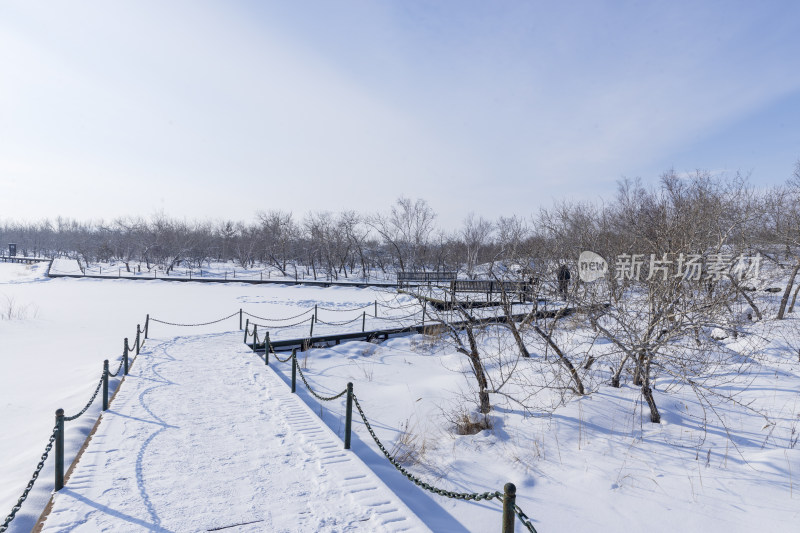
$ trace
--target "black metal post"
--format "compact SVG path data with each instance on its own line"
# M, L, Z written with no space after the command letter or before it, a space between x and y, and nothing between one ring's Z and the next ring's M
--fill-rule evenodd
M348 381L347 386L346 417L345 426L344 449L350 449L351 439L352 412L353 398L353 383Z
M103 405L102 410L105 411L108 409L108 388L109 366L109 361L104 359L103 378Z
M269 365L269 360L270 342L269 331L265 332L265 365Z
M242 328L242 320L243 312L241 308L240 307L239 314L239 325L240 331Z
M365 323L366 311L362 312L362 332L366 331L365 330Z
M140 351L140 326L141 325L137 324L136 341L136 355L139 355Z
M254 324L253 339L252 349L254 353L256 351L257 343L257 324Z
M296 392L296 376L297 366L296 353L296 349L292 349L292 373L291 392L294 393Z
M315 320L318 319L318 304L315 304L314 311L314 318Z
M146 319L144 331L144 338L146 339L148 338L149 326L149 314L147 314L146 317Z
M124 366L124 375L127 375L129 370L129 366L128 353L129 351L128 338L124 338L124 350L123 354Z
M504 487L502 525L502 533L514 533L515 513L516 486L512 483L507 483Z
M249 327L249 317L246 321L244 331L244 339L243 341L246 345L247 343L247 339Z
M55 491L59 491L64 486L64 410L59 408L55 411L56 419L55 459Z
M309 337L313 337L313 332L315 320L315 317L312 317L311 320L310 330L310 334Z
M374 317L377 318L378 307L377 304L377 300L375 300L374 303Z

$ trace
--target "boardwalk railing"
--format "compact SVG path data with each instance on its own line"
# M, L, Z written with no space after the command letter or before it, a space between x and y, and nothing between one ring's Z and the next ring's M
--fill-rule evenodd
M352 421L352 408L354 404L365 427L385 458L402 474L411 482L429 492L452 499L471 501L489 501L495 499L502 502L502 518L501 529L502 533L514 533L515 515L525 528L532 533L537 533L527 514L516 503L516 486L512 483L505 484L503 491L476 493L455 492L439 488L424 481L407 470L388 450L376 434L357 397L354 392L353 382L348 382L344 390L332 396L322 396L313 390L297 361L297 349L293 349L290 356L282 359L273 351L275 359L282 363L291 362L291 392L296 393L298 374L309 393L319 401L333 401L346 395L344 445L344 449L350 449ZM245 344L250 335L253 339L251 347L255 353L259 342L258 329L255 324L251 335L245 329ZM265 344L264 359L265 365L269 365L270 344L268 332L265 332L264 346Z
M150 322L174 326L187 327L210 325L238 317L240 329L244 330L244 343L249 345L255 353L263 346L265 365L269 365L270 353L280 362L292 364L291 391L295 393L298 373L310 395L321 401L333 401L346 395L346 403L344 447L350 450L353 405L355 406L366 429L387 460L402 474L413 483L425 490L448 498L471 501L497 500L502 502L502 533L514 533L515 515L528 531L537 533L530 519L516 503L516 488L513 483L507 483L502 491L476 493L454 492L439 488L420 479L403 467L390 453L377 436L354 391L354 385L350 383L338 394L326 397L315 392L297 362L297 348L293 349L290 356L282 358L277 355L275 348L276 343L270 341L268 327L261 325L262 338L259 333L259 324L250 322L250 318L273 322L292 321L310 314L299 323L310 322L310 336L301 340L301 349L306 349L316 342L339 341L351 338L385 336L413 332L424 332L425 323L412 326L369 331L365 331L366 308L373 307L374 318L378 318L379 303L376 301L367 305L351 309L325 309L317 306L293 317L270 319L245 313L242 309L220 319L199 323L183 323L160 320L147 315L144 329L137 325L135 343L131 347L128 338L124 338L123 351L117 370L112 374L109 370L109 360L104 361L101 377L87 404L75 415L65 416L63 409L56 410L55 425L40 461L17 503L0 527L0 533L7 530L35 483L51 451L55 446L55 475L54 486L56 493L64 487L64 443L65 423L75 420L85 414L102 390L102 412L109 408L108 378L128 374L131 363L130 353L137 355L149 335ZM362 331L313 337L313 325L318 320L319 310L336 311L361 311ZM351 320L337 323L350 324ZM450 324L458 329L459 324ZM327 324L337 325L336 321ZM390 321L393 317L384 317Z
M407 286L412 283L425 283L430 284L435 283L450 282L457 278L457 272L453 271L399 271L397 274L397 283L399 287Z
M421 324L410 326L367 331L352 332L313 336L313 327L321 310L332 311L362 311L362 325L367 308L372 307L377 317L379 302L374 303L350 309L327 309L316 306L294 316L272 319L253 315L242 310L216 320L199 323L181 323L165 321L148 317L148 321L175 326L191 327L212 324L238 317L240 327L243 331L243 342L255 353L263 352L265 366L270 364L270 353L278 362L291 364L291 393L297 393L297 375L311 396L322 402L334 401L346 395L345 410L345 429L343 444L345 449L350 449L352 426L352 411L354 405L371 437L389 462L410 481L425 490L449 498L470 501L497 500L502 502L502 533L514 533L515 516L528 531L537 533L527 514L516 503L516 486L508 482L501 491L470 493L449 491L430 484L412 474L394 458L377 436L354 391L354 385L350 382L339 392L330 396L323 396L313 389L297 360L298 347L293 348L290 355L283 358L278 355L276 345L285 348L287 343L300 343L300 350L309 348L316 343L362 338L387 338L392 335L424 331L425 326ZM279 324L290 320L294 326L309 322L309 337L285 341L270 341L269 327L250 321L250 317L265 321L269 320ZM504 316L470 322L488 324L508 320ZM451 323L452 327L459 329L467 324ZM521 319L529 314L521 314L510 318ZM353 320L341 324L349 324Z
M16 263L20 263L29 264L40 262L49 262L52 260L48 258L33 257L17 256L12 256L0 255L0 262Z
M27 498L42 470L51 451L55 448L54 457L55 466L54 491L59 491L63 488L65 479L64 472L64 445L65 423L73 421L83 416L94 402L102 388L102 411L107 411L109 404L109 394L108 378L118 376L122 370L127 375L131 364L130 353L134 351L134 357L139 354L144 341L142 333L146 339L148 320L143 331L138 324L134 345L130 346L128 338L124 339L123 350L117 370L112 374L109 370L109 359L104 360L101 376L89 400L81 410L74 415L66 416L63 409L59 408L55 413L55 424L41 458L21 496L11 510L0 527L0 533L6 531Z

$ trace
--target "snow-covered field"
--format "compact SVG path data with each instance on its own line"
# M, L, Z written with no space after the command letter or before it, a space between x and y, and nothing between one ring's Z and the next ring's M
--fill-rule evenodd
M365 275L359 271L333 278L319 270L316 273L308 267L288 268L285 273L272 266L260 265L245 268L240 265L227 262L206 262L200 267L183 264L177 266L167 273L162 265L149 265L142 262L133 261L126 264L120 261L92 264L88 268L79 266L75 260L63 260L54 265L53 274L102 276L107 277L149 278L170 277L193 279L222 279L229 280L240 279L244 280L323 281L356 282L370 281L379 283L386 282L395 283L396 273L377 270L370 271Z
M528 393L519 381L505 389L511 396L492 395L491 430L459 437L452 429L452 420L475 410L467 359L450 344L418 335L378 343L354 342L299 354L307 379L322 393L338 393L349 380L380 439L401 456L408 469L434 485L459 492L499 491L508 480L518 485L518 503L533 519L538 531L617 531L621 530L730 532L737 531L796 531L800 513L800 361L800 325L795 317L782 321L767 320L747 326L746 335L722 341L745 354L737 366L724 368L724 391L738 392L737 403L717 401L701 403L690 388L656 381L655 394L663 415L662 424L650 424L638 388L625 384L618 390L607 386L608 371L600 365L588 380L592 393L579 399L562 395L555 389L537 389L524 410L514 401ZM153 281L44 279L44 266L0 265L0 315L13 299L14 320L0 320L0 423L0 510L5 516L25 486L53 427L53 410L62 406L69 415L82 407L98 380L103 360L120 356L123 336L132 337L145 316L183 323L205 322L243 309L255 315L277 319L296 315L315 305L350 310L376 301L396 302L398 317L405 302L371 289L196 284ZM469 503L427 495L400 475L383 457L360 422L355 424L353 450L435 531L453 530L453 517L468 531L499 531L499 507L495 502ZM27 531L46 502L52 483L52 467L46 469L12 530ZM300 385L299 394L335 433L343 434L343 400L318 404ZM238 330L238 317L216 324L188 329L151 323L151 330L158 338ZM74 454L97 415L99 403L83 418L68 427L68 458ZM492 354L508 344L505 330L496 327L481 339L483 353ZM516 371L522 376L542 369L543 354L531 343L532 359L519 361ZM289 382L290 366L273 361L272 366ZM331 322L357 318L361 311L341 312Z

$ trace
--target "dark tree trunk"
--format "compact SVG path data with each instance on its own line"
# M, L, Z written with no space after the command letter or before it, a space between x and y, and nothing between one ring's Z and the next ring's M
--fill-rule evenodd
M466 329L470 347L468 355L479 387L479 409L482 414L486 414L490 412L491 408L488 390L488 382L482 364L472 328L470 325Z
M574 366L555 343L549 335L547 335L543 330L534 324L533 328L542 338L546 340L548 344L558 356L560 361L569 371L577 392L581 395L585 395L585 389L578 373Z
M777 319L784 319L786 309L793 285L798 272L800 269L800 260L798 260L793 269L788 283L783 295L777 317Z
M661 418L653 396L652 389L650 386L650 370L651 356L646 356L646 362L643 371L642 393L650 409L650 419L652 423L660 423Z

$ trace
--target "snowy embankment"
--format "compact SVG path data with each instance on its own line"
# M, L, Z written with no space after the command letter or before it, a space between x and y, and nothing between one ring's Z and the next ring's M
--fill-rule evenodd
M63 489L57 493L42 531L112 531L130 530L175 531L208 531L235 527L236 531L430 531L353 453L342 449L342 441L294 394L242 344L237 333L149 340L146 350L140 354Z

